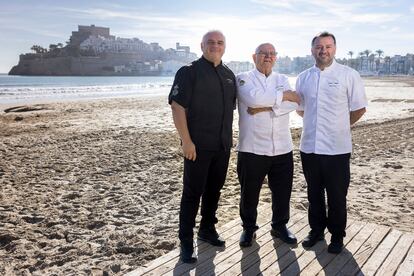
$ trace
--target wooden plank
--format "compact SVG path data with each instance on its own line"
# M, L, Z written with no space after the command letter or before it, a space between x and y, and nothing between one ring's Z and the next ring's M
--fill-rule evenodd
M389 232L391 228L380 226L373 224L374 225L373 229L375 230L368 239L353 255L351 259L343 266L339 274L344 275L356 275L360 269L367 260L372 254L384 238L384 230L386 236Z
M371 223L349 222L344 242L346 246L343 252L337 255L328 253L326 241L320 242L310 249L306 250L299 244L308 232L306 213L302 212L294 212L288 226L298 239L298 246L292 246L284 243L270 235L270 228L271 206L266 203L257 208L259 215L258 220L259 228L256 241L251 248L240 248L238 242L242 229L240 219L232 220L218 229L219 233L226 241L226 247L221 250L204 242L198 241L198 262L194 264L185 264L179 261L179 249L174 250L147 264L127 274L128 275L229 275L277 275L281 274L288 275L376 275L414 275L414 234L404 234L397 230L392 230L388 227L380 226Z
M180 250L178 248L158 258L139 268L126 274L126 276L132 276L143 275L155 269L156 268L174 260L176 262L178 262L180 254ZM241 224L241 221L238 217L237 219L230 221L222 226L218 229L217 229L220 235L224 235L225 232L236 226ZM199 253L204 251L209 245L205 242L197 241L197 249ZM263 204L258 207L259 214L264 213L268 213L270 208L270 204Z
M261 237L250 247L241 249L241 252L237 255L232 256L232 259L228 259L228 265L222 268L222 264L221 263L217 274L222 273L225 275L238 275L240 274L249 275L247 271L250 268L260 262L260 260L270 252L274 251L274 248L284 243L279 239L274 238L269 234L269 228L267 232L266 230L267 235ZM300 218L293 223L288 225L291 231L295 233L301 231L307 224L307 217L304 213Z
M287 267L293 263L302 253L303 255L304 250L300 243L296 246L291 248L288 244L283 244L275 249L271 254L268 254L268 258L263 260L263 269L258 272L262 275L277 275ZM309 228L304 228L303 231L299 232L297 236L300 240L300 242L306 237L309 231Z
M160 266L164 265L164 264L173 260L177 261L180 255L180 249L176 249L156 259L141 267L126 274L126 276L133 276L144 275L144 274L149 272ZM220 235L224 235L226 231L228 231L234 227L240 224L240 219L236 219L227 223L218 229L220 234ZM197 249L202 252L208 245L207 243L203 242L197 241Z
M341 253L335 256L331 262L323 268L324 269L317 274L319 275L336 275L343 266L349 261L353 259L353 255L372 235L375 230L375 225L369 223L364 226L359 232L358 234L354 236ZM386 235L387 231L383 231L380 241Z
M290 245L283 243L276 239L274 243L270 243L266 251L267 251L266 255L262 256L260 260L252 266L243 272L243 275L255 275L260 274L264 271L270 266L274 264L277 260L287 254L291 251L291 247L296 245ZM307 226L307 218L304 226L300 231L296 231L295 236L296 234L299 244L307 234L309 232L309 228L305 226Z
M199 271L203 274L212 274L212 273L217 275L223 272L236 263L240 262L241 256L245 255L249 252L258 246L258 242L263 239L266 239L268 233L271 226L270 227L270 220L267 224L259 228L256 232L257 237L256 240L251 247L247 248L241 249L238 243L238 239L229 253L225 253L223 254L213 261L214 265L209 267L204 267ZM292 218L293 224L299 219L304 217L304 214L295 214Z
M395 275L414 275L414 244L412 244L410 249L404 260L398 269Z
M406 233L408 234L403 234L401 238L398 241L398 242L390 254L378 270L376 274L377 275L394 275L397 270L398 269L400 264L404 261L404 259L407 255L407 253L414 241L414 234L410 234ZM406 274L409 275L411 274Z
M402 234L400 231L393 229L385 238L379 245L367 261L361 268L360 272L357 275L361 276L366 275L364 276L374 275L379 267L384 261L391 251Z
M283 272L283 275L299 275L302 269L304 268L311 262L316 258L316 256L326 249L327 245L325 238L324 240L323 240L319 242L309 249L305 250L305 251L296 262L291 263ZM327 233L327 230L324 232ZM301 246L303 245L298 245Z
M325 249L307 266L302 270L301 274L306 275L315 275L317 274L334 259L337 255L335 254L331 254L327 252L327 249ZM347 234L345 238L344 239L344 245L346 246L351 239L364 227L365 223L361 222L355 222L348 228L347 229Z
M318 243L310 249L306 249L301 246L297 248L290 254L283 256L278 262L278 266L273 266L265 271L263 275L281 275L279 274L288 275L295 275L300 274L302 270L320 254L325 250L327 245L326 240L324 240ZM354 221L348 223L348 230L354 223ZM327 239L331 238L329 232L326 237ZM309 252L313 256L312 258L308 257ZM315 252L315 248L318 249L320 250L316 251ZM327 230L324 232L327 233Z
M196 273L197 275L204 274L208 273L209 269L214 271L214 269L217 265L230 256L240 251L239 243L239 239L242 229L239 225L237 233L230 238L226 243L227 245L225 250L221 252L218 252L212 256L206 258L202 258L202 256L199 256L199 260L197 263L196 267L184 267L184 269L179 269L175 268L173 275L178 275L178 272L183 273L188 273L192 274ZM259 215L256 222L260 225L258 232L265 231L266 226L270 225L269 217L272 210L268 208L267 210L259 210ZM171 275L169 272L165 275Z
M198 271L198 266L203 263L212 263L208 260L215 259L216 255L227 250L230 246L234 244L237 239L239 233L242 226L237 225L230 230L226 232L227 236L223 235L223 237L226 241L226 247L219 247L208 245L204 251L198 253L198 260L195 264L190 264L184 263L178 260L164 264L163 266L157 268L152 271L147 275L181 275L193 269L197 269Z

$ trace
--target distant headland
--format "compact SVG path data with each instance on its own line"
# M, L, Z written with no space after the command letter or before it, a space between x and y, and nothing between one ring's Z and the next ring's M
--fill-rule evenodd
M9 75L36 75L59 76L107 76L111 75L128 76L148 76L171 75L175 73L180 67L196 59L197 55L191 52L189 46L182 46L177 41L175 49L170 48L165 50L157 43L147 43L137 38L121 38L111 35L109 28L92 25L88 26L84 26L78 25L78 31L73 31L65 47L62 43L50 44L48 49L42 47L38 45L34 45L30 48L34 53L21 54L19 58L19 63L10 70Z

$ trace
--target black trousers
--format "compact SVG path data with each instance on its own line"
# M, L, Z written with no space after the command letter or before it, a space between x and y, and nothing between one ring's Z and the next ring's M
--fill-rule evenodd
M333 236L344 237L347 221L346 198L350 181L350 154L331 155L309 154L301 152L301 157L304 174L307 184L309 207L308 214L309 224L312 230L316 232L322 232L327 227L329 231ZM326 214L325 191L326 190L328 209L328 214Z
M197 150L197 157L195 161L184 159L183 191L180 205L179 224L179 240L193 240L193 229L195 226L195 221L200 203L201 198L201 214L202 218L200 224L200 228L208 227L217 223L216 213L220 196L220 191L224 184L226 177L229 161L230 151L209 151Z
M238 152L237 172L241 188L240 214L245 231L255 231L259 228L256 223L257 217L257 209L261 188L265 177L268 176L268 184L272 194L272 227L276 227L287 223L290 215L290 200L293 178L293 156L292 152L285 154L271 157L244 152Z

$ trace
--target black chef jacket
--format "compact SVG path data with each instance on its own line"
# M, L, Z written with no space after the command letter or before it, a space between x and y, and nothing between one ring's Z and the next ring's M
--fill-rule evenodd
M197 149L204 150L229 150L232 145L232 133L233 111L236 106L236 91L235 77L232 71L226 66L221 63L216 67L210 62L203 57L186 66L181 67L176 74L174 82L169 95L169 105L173 100L187 110L187 122L189 131L191 138Z

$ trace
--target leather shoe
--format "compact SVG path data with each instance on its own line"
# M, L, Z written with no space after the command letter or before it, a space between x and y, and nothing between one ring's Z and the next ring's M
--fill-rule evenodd
M257 238L256 237L256 233L253 231L249 231L243 230L243 231L240 238L239 245L242 247L250 247L252 244L253 239Z
M343 237L338 237L332 236L331 241L331 242L328 247L328 251L329 253L338 254L342 252L344 246L343 241Z
M202 241L204 241L214 246L218 246L220 247L225 246L225 242L219 235L216 230L214 226L209 226L211 227L204 228L200 228L198 234L198 239Z
M182 262L187 263L193 263L197 262L197 258L194 254L193 241L187 240L189 241L181 241L180 249L180 253Z
M278 226L274 228L271 229L271 235L282 240L283 241L288 244L296 244L297 242L297 240L293 233L292 233L287 229L286 225L281 225L283 226Z
M302 245L304 247L310 247L314 246L317 242L323 240L324 238L324 233L322 232L317 233L313 231L310 231L307 237L303 240Z

